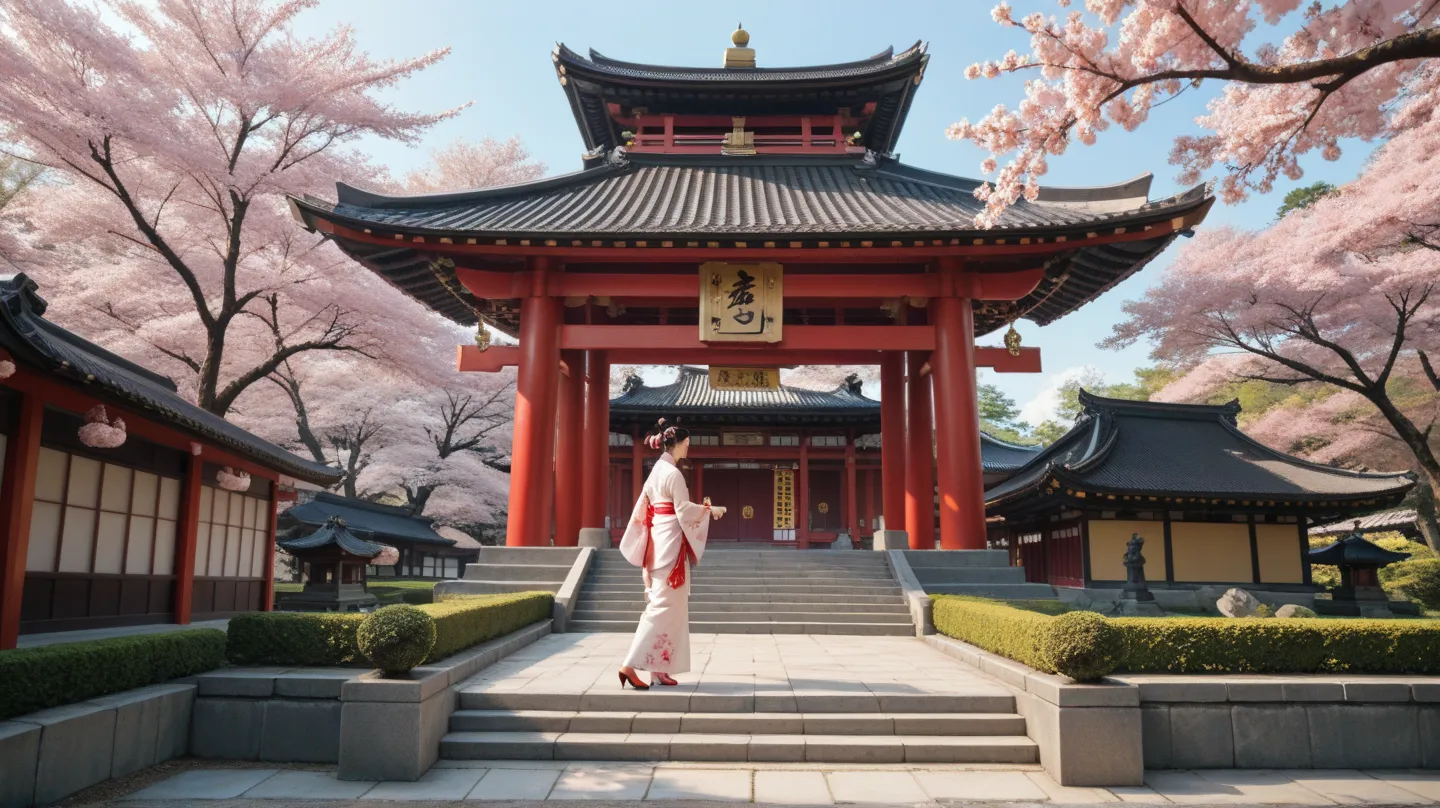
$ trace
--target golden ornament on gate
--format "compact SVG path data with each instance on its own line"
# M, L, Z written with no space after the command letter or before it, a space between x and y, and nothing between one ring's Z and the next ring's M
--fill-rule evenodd
M754 518L754 508L749 505L745 505L742 509L742 518L747 520Z
M828 502L821 501L817 505L817 509L818 513L823 514L827 514L829 511L829 507Z
M1018 357L1021 353L1021 336L1015 328L1012 321L1008 330L1004 336L1004 344L1009 354Z

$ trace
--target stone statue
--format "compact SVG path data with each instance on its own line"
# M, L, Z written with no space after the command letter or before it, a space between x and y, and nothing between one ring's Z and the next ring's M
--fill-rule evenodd
M1136 532L1129 541L1123 559L1123 563L1127 571L1127 581L1122 587L1122 599L1141 601L1154 601L1154 595L1149 591L1144 572L1145 559L1142 553L1144 539Z

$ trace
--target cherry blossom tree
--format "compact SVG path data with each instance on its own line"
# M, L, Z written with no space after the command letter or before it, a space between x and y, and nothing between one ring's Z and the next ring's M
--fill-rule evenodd
M545 164L532 160L530 153L518 136L501 141L486 137L478 144L461 138L432 151L429 165L406 175L404 186L405 191L415 194L462 190L518 183L537 179L545 173Z
M1197 123L1208 133L1177 137L1171 157L1185 182L1195 182L1217 165L1225 168L1219 191L1227 201L1243 200L1252 189L1268 193L1277 177L1301 178L1300 158L1316 150L1326 160L1338 159L1344 138L1376 139L1414 126L1436 105L1440 76L1430 59L1440 55L1440 5L1430 0L1343 0L1327 3L1293 0L1085 0L1089 16L1074 8L1061 20L1037 11L1016 19L1009 3L1001 2L991 13L997 23L1030 34L1030 50L969 66L967 78L1026 74L1025 97L1014 109L999 105L977 123L961 120L950 127L948 136L973 142L990 153L982 168L995 179L976 191L988 203L977 222L993 225L1002 210L1022 197L1034 200L1050 157L1062 155L1073 139L1089 145L1113 123L1131 131L1145 123L1155 107L1211 81L1223 88ZM1250 40L1260 22L1293 31L1277 43ZM1071 0L1055 0L1063 10Z
M1431 438L1440 409L1440 382L1431 353L1440 341L1440 191L1433 179L1440 175L1440 110L1433 110L1378 150L1360 178L1260 231L1209 227L1181 251L1160 282L1140 300L1126 304L1127 317L1104 344L1114 348L1148 338L1157 358L1189 366L1207 361L1216 352L1235 352L1237 376L1287 387L1321 383L1344 393L1331 406L1363 401L1408 451L1433 497L1440 492L1440 462ZM1363 435L1333 441L1337 455ZM1353 422L1345 430L1361 431Z
M66 0L0 0L0 120L20 156L55 171L61 186L30 214L41 239L28 257L41 280L62 291L59 314L89 321L88 335L181 378L200 406L222 415L245 393L292 360L316 352L372 353L385 342L369 324L389 314L396 295L379 282L361 278L335 248L296 227L284 201L286 194L325 193L336 179L381 184L384 175L352 149L357 139L368 136L408 143L455 111L427 114L399 111L379 99L378 92L439 61L447 51L399 61L374 61L357 48L350 30L342 27L319 39L302 39L292 31L292 20L316 0L160 0L154 3L107 0L104 10Z

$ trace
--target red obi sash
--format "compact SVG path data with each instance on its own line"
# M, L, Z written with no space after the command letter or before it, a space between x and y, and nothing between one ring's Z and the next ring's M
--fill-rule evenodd
M654 546L652 530L655 515L677 515L673 503L648 503L644 523L646 531L646 547L644 557L645 570L651 569L654 563ZM667 583L673 589L678 589L684 586L686 579L686 563L687 557L692 565L698 563L692 548L682 529L682 550L677 559L675 565L667 579Z

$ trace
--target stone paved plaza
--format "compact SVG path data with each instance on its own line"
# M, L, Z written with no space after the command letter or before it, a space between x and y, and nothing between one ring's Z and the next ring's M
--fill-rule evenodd
M204 769L185 772L121 799L122 806L224 799L273 805L275 800L382 801L425 802L471 800L518 801L557 800L606 802L692 800L800 805L863 804L911 805L979 801L1069 804L1119 803L1212 805L1218 804L1317 805L1428 805L1440 802L1440 773L1401 771L1298 771L1226 770L1149 772L1144 787L1101 789L1061 787L1037 767L881 766L839 768L810 764L772 764L761 766L685 763L656 764L566 762L443 761L416 783L341 782L328 772L263 769Z
M712 705L723 705L726 698L735 702L734 710L775 711L803 711L824 700L858 711L888 710L912 697L953 697L958 700L990 697L1009 698L1007 691L984 675L912 638L827 635L692 634L692 672L676 676L681 685L639 693L619 688L616 672L633 639L630 634L606 633L552 635L507 658L463 684L462 693L524 693L568 697L526 709L575 710L648 709L685 710L681 702L696 694Z

